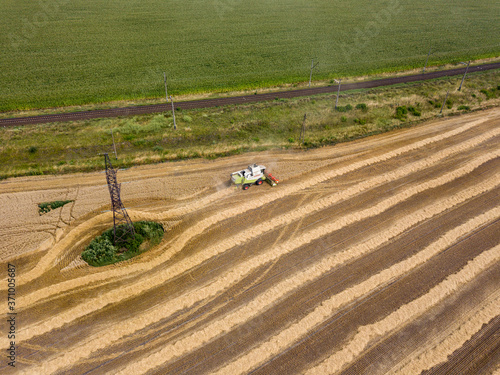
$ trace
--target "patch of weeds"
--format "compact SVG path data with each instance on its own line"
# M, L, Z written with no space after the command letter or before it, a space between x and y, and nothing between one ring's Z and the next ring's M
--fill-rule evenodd
M346 122L347 121L347 117L346 116L342 116L341 118L341 122Z
M365 125L367 121L365 120L367 119L363 119L357 118L353 120L355 121L354 122L360 125Z
M162 146L158 145L157 145L153 147L153 151L158 152L163 152L164 150L164 148Z
M294 143L295 141L296 140L292 137L291 136L288 140L289 143Z
M352 110L353 106L349 104L345 106L337 106L337 111L340 112L346 112Z
M396 112L395 117L401 121L403 121L407 119L407 117L408 109L405 107L407 106L399 106L396 108Z
M488 89L484 89L480 90L481 93L485 95L487 100L496 98L497 97L497 93L495 89L496 88L494 88L487 90Z
M390 119L378 118L376 122L378 127L386 131L392 128Z
M36 146L31 146L28 148L28 152L31 154L33 154L37 152L38 150Z
M431 100L427 101L435 108L441 108L442 105L443 104L437 101Z
M119 132L123 135L138 135L141 130L141 126L131 120L128 120L124 125L118 128L118 132Z
M50 211L63 206L68 203L73 202L73 200L66 200L64 201L57 201L40 203L38 204L39 210L39 215L41 215L49 212Z
M360 110L367 111L367 105L364 103L360 103L358 104L357 104L355 108Z
M414 116L418 116L417 117L421 116L421 112L416 109L415 107L411 106L410 105L407 109L409 113L410 113Z
M456 109L459 110L470 111L470 107L465 105L461 105Z
M319 146L314 142L308 139L306 139L305 141L304 139L303 145L304 147L309 148L315 148Z
M26 173L27 176L37 176L42 175L44 174L42 170L39 168L37 169L29 169Z
M165 115L155 115L148 124L144 130L149 131L155 132L159 131L164 128L168 127L168 120Z
M136 135L132 134L124 134L123 136L123 140L127 141L131 141L135 139L136 137Z
M129 259L139 254L160 243L164 233L164 230L161 224L155 222L143 221L133 223L135 234L133 237L130 233L124 235L124 231L128 228L122 224L116 228L117 236L124 238L118 243L114 243L114 233L113 228L106 231L92 241L81 254L82 258L90 265L96 267L108 265L124 260ZM147 246L140 246L144 243Z

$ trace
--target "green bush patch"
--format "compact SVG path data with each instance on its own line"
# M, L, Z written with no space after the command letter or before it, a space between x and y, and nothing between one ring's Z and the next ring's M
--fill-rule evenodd
M408 112L415 116L421 116L421 112L416 109L415 107L411 106L410 106L406 109L408 109Z
M396 108L396 112L395 117L401 121L404 121L407 117L408 110L407 110L406 106L399 106Z
M407 118L407 114L409 113L417 117L421 116L421 112L416 108L413 106L407 106L409 107L403 106L399 106L396 108L396 112L395 117L401 121L405 121Z
M339 112L345 112L349 111L353 109L352 105L348 104L345 106L337 106L337 109L335 109Z
M482 89L479 91L485 95L487 100L496 98L497 96L497 89L493 88L489 89Z
M64 201L57 201L40 203L38 204L39 210L39 215L41 215L49 212L50 211L63 206L68 203L73 202L73 200L66 200Z
M161 224L155 222L143 221L133 223L136 236L126 235L120 243L113 243L114 239L114 235L113 228L109 229L93 240L90 243L81 254L82 258L90 265L96 267L103 266L119 262L134 257L156 245L160 242L164 234L164 230ZM121 234L126 227L123 225L117 226L117 236L121 238Z

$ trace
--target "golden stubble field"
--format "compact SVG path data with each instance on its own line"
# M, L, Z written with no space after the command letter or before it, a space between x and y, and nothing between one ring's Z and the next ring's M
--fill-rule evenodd
M500 287L500 110L494 109L460 117L448 118L346 144L307 151L275 151L243 155L211 161L196 160L139 167L118 171L123 201L133 220L157 220L167 229L159 247L126 262L99 268L88 267L78 256L91 239L112 224L109 195L104 173L10 179L0 183L1 221L0 230L1 292L7 294L7 264L15 265L15 369L2 359L0 372L35 374L136 374L147 373L172 374L314 374L343 373L347 374L494 373L499 367ZM246 192L227 185L229 174L254 162L264 165L282 181L278 187L253 186ZM36 204L56 200L75 201L40 217ZM2 346L8 349L7 324L2 322ZM7 313L7 297L1 308Z

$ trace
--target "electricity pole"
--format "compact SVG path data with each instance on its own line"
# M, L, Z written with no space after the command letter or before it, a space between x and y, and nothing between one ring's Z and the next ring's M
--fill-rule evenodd
M445 104L446 103L449 92L449 89L447 93L444 101L440 111L440 113L441 115L444 108Z
M168 96L167 87L166 72L164 72L164 81L166 96L166 100L168 104Z
M431 49L430 47L429 52L427 56L427 58L423 71L423 75L425 72L426 68L429 58L429 57L431 53Z
M302 144L304 142L305 138L305 130L306 120L307 114L304 114L304 118L303 120L301 132L299 142Z
M461 62L461 64L467 65L465 72L460 85L458 89L458 91L461 91L462 85L464 81L466 75L471 61L469 60L467 64L465 62Z
M335 111L337 108L338 102L340 89L341 83L341 79L337 80L334 81L337 83L338 83L338 89L335 105Z
M113 147L115 156L115 160L117 160L117 155L115 141L114 142L113 128L111 128L112 139L113 143Z
M106 173L106 178L110 195L113 215L113 237L114 235L113 244L120 246L124 240L126 240L128 236L135 237L135 232L133 224L120 198L121 185L117 181L117 169L114 169L107 153L104 153ZM121 229L117 231L120 226Z
M312 59L311 67L310 72L309 88L310 86L311 88L312 73L313 69L319 64L319 62L315 64L314 63L314 59Z
M176 126L175 111L174 104L172 96L170 96L170 98L172 106L172 110L174 125L174 130L176 130Z

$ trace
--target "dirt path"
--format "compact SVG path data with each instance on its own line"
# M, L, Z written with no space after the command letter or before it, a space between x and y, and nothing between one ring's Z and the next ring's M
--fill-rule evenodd
M118 181L123 183L122 198L133 220L147 219L160 221L167 228L165 238L157 248L127 262L97 269L84 265L78 256L89 240L112 223L104 173L12 179L0 182L0 201L5 212L0 221L1 262L16 265L16 370L0 362L0 372L97 374L108 373L268 374L321 373L402 373L439 372L446 368L483 368L485 373L498 367L494 329L498 323L498 287L500 244L500 109L465 116L442 120L346 144L304 152L265 152L207 161L199 160L139 167L118 172ZM230 173L255 161L268 166L281 181L279 187L253 186L246 192L224 185ZM37 202L72 199L73 203L39 217ZM6 266L1 269L5 280Z

